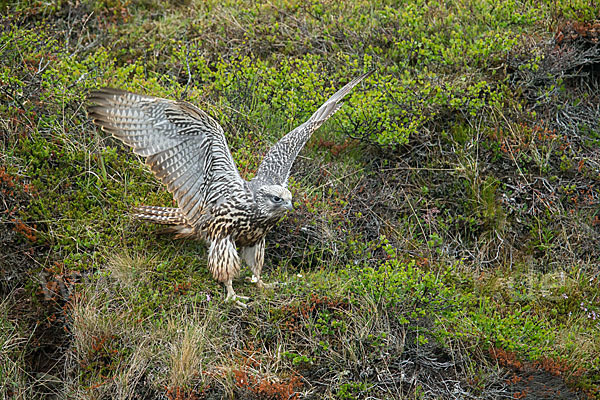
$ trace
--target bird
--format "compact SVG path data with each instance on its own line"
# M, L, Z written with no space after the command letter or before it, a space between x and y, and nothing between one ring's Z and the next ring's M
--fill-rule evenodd
M192 237L205 241L208 247L207 266L213 277L226 287L226 301L234 301L245 308L248 297L236 294L232 281L239 273L243 259L253 274L252 280L260 288L273 287L262 280L266 235L287 212L293 210L292 195L287 186L291 168L296 158L313 133L318 128L341 108L343 98L358 84L374 71L370 71L353 79L329 98L303 123L285 135L269 149L251 180L242 179L229 149L223 129L218 122L205 112L190 103L134 93L107 87L92 91L89 98L88 114L99 128L131 147L134 153L145 158L145 163L173 196L179 207L141 206L134 208L133 214L137 219L170 226L176 237Z

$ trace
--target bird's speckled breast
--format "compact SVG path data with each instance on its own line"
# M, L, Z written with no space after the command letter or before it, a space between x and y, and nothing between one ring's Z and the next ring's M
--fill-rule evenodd
M259 222L251 222L250 225L238 231L235 236L235 241L236 245L244 247L249 247L253 246L258 242L273 228L279 218L273 219L262 220Z
M250 247L254 245L262 239L275 225L279 218L269 218L260 214L256 208L252 203L222 203L212 209L201 224L199 231L203 232L202 236L210 240L217 240L229 236L234 240L237 246Z

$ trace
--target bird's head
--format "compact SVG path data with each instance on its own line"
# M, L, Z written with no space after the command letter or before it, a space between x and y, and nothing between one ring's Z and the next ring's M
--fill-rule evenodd
M259 188L256 193L256 202L261 212L270 217L274 217L282 215L286 212L293 209L291 192L285 187L277 185L266 185Z

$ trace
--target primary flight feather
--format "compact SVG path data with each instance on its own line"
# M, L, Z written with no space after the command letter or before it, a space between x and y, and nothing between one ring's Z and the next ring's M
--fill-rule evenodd
M135 153L146 158L146 163L173 195L178 204L177 208L147 206L137 207L135 217L172 226L179 236L196 236L209 242L208 267L214 278L226 286L228 300L238 300L231 281L239 274L241 257L252 270L254 280L260 288L267 285L261 280L266 234L287 211L292 209L292 196L287 187L288 176L295 159L314 131L342 106L341 100L355 86L372 72L368 72L354 79L333 95L305 122L280 139L268 152L253 179L247 182L241 178L228 147L222 127L210 116L190 103L137 94L106 87L92 93L90 99L95 105L89 107L89 113L97 125L132 148Z

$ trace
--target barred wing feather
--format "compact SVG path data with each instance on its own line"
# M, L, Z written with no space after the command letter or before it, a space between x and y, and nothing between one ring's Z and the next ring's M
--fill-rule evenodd
M105 88L91 93L90 100L97 105L89 108L90 114L96 123L106 131L132 148L135 153L146 158L146 162L157 177L165 184L176 200L188 223L194 227L207 208L225 199L243 194L244 184L235 165L227 144L222 127L216 121L201 110L188 103L141 95L114 89Z
M299 153L311 136L313 132L317 129L341 107L343 103L340 102L357 84L370 75L374 71L370 71L354 79L333 95L305 122L287 134L276 143L268 152L262 162L253 181L284 186L287 186L287 182L291 168L295 160Z

